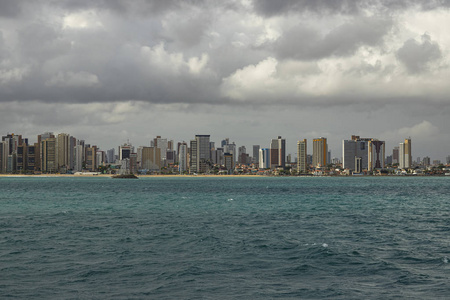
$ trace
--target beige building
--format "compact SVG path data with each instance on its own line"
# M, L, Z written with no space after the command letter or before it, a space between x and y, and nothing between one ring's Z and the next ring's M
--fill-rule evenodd
M97 146L93 146L91 147L87 147L86 150L86 169L90 171L91 172L95 172L97 169Z
M50 173L54 173L57 171L56 150L56 138L47 138L41 142L40 152L41 162L41 166L42 172Z
M327 139L323 137L319 137L321 138L313 139L313 167L321 167L326 166L328 152Z
M409 139L405 139L404 143L400 143L399 146L399 168L403 169L407 169L412 167L412 162L411 143L411 138L407 138Z
M140 161L141 169L148 170L160 170L161 168L161 148L155 147L140 147L138 150L138 156L140 157Z
M57 169L61 172L66 171L70 169L70 135L63 133L59 133L56 139L57 155Z

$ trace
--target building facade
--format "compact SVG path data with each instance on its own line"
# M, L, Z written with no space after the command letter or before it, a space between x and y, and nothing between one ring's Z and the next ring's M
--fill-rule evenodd
M298 173L306 173L308 169L307 160L307 140L305 139L301 141L298 141L297 144L297 169Z
M319 137L321 138L313 139L313 154L312 161L313 167L321 167L325 166L327 161L328 151L327 139L323 137Z

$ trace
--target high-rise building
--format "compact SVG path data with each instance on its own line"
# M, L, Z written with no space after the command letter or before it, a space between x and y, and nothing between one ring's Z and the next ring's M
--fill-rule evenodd
M268 148L263 148L259 150L259 169L268 169L271 167L270 164L270 149Z
M176 154L175 150L169 149L167 149L166 154L166 160L165 165L168 166L175 163L177 159L176 158Z
M37 158L39 157L39 151L38 153L39 146L38 148L37 143L34 143L34 144L27 147L27 168L28 172L33 172L37 170L36 165Z
M97 149L96 160L96 167L98 168L100 166L105 164L106 160L106 155L104 151L98 150Z
M91 172L93 172L97 170L97 161L96 163L97 155L97 150L98 150L97 146L93 146L91 147L86 147L86 169L87 169Z
M260 163L259 162L259 155L260 145L253 145L253 158L252 162L256 164Z
M327 160L328 150L327 139L323 137L319 137L321 138L313 139L313 154L312 163L314 167L322 167L326 165Z
M285 167L286 155L286 141L280 136L279 135L277 139L273 139L271 140L270 149L270 164L271 168L280 167L284 168Z
M167 151L169 148L169 143L167 139L168 138L161 138L161 136L157 136L153 141L154 146L160 149L161 155L162 165L165 165L166 163L166 159ZM173 145L173 141L171 141L171 146ZM174 149L172 148L170 148L170 149Z
M211 163L210 158L210 135L196 135L195 137L197 148L196 146L197 156L195 169L197 173L204 173L208 170Z
M229 139L230 138L225 138L225 139L221 141L221 147L224 148L224 146L230 144Z
M128 143L122 144L124 145L119 146L119 160L129 159L132 152L133 153L134 151L134 147L132 147L132 145Z
M307 140L305 139L301 140L303 141L298 141L297 144L297 169L299 173L306 173L308 164L307 163Z
M130 155L129 164L130 162L129 169L131 174L137 174L138 172L137 154L138 153L131 153Z
M197 173L198 159L198 142L196 139L190 141L190 151L189 155L190 159L189 172L192 173Z
M186 143L184 142L180 144L178 148L179 153L178 158L179 166L179 170L180 174L181 174L187 171L187 156L188 148Z
M83 170L83 156L85 151L84 150L84 146L78 143L74 148L74 169L72 169L76 172L82 172Z
M223 146L224 150L224 153L229 153L233 155L233 159L235 163L237 160L236 148L236 144L233 142L234 143L229 143L229 139L227 138L226 140L227 142L228 143Z
M140 168L145 171L157 171L161 170L161 149L156 147L139 147L138 150L137 156L141 157L140 158Z
M235 165L234 159L232 154L230 153L224 153L224 164L225 168L228 172L228 174L231 174L233 172Z
M376 169L381 169L385 167L385 143L386 142L373 139L373 140L369 141L368 144L369 147L368 152L369 159L368 170L372 171Z
M52 137L54 138L48 138L44 140L42 140L40 149L41 153L41 166L42 172L51 173L55 173L57 170L56 151L56 138Z
M70 152L70 134L61 133L57 135L56 142L56 146L57 150L56 154L57 164L57 170L64 173L68 171L70 168L70 159L71 161Z
M392 157L392 164L398 164L399 162L399 147L394 147Z
M220 165L218 166L224 165L224 149L222 148L217 148L213 150L211 150L211 160L213 164Z
M247 163L246 160L246 147L244 146L242 146L238 148L238 163L242 164L246 164Z
M13 153L13 154L8 155L7 162L7 173L12 173L16 171L16 161L17 153Z
M374 140L370 138L361 138L358 136L352 135L351 140L343 140L343 168L349 170L356 171L356 167L355 162L356 162L355 157L361 158L361 161L357 161L360 165L362 170L367 170L369 163L369 141Z
M23 142L19 145L18 146L16 152L16 163L15 170L17 170L19 172L24 172L28 171L27 161L28 146L27 141L21 141Z
M111 164L114 163L115 163L115 149L113 148L108 150L107 149L106 157L107 163Z
M6 173L7 155L8 157L9 151L8 152L9 147L6 141L1 141L0 144L0 173Z
M403 143L399 143L399 167L400 169L404 169L405 167L405 154L404 156L405 150L405 144Z
M405 139L404 145L405 144L404 150L405 162L405 168L411 168L412 166L412 160L411 143L411 138L407 138L409 139Z
M399 168L403 169L407 169L412 167L412 162L411 143L411 138L407 138L409 139L405 139L404 143L400 143L399 146Z

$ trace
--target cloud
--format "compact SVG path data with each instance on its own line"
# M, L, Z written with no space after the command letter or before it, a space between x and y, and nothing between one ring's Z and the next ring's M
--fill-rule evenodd
M20 14L21 10L19 1L0 0L0 18L12 18L16 17Z
M275 50L281 58L291 58L303 60L319 59L331 56L346 56L353 55L360 46L380 46L383 42L383 38L388 32L392 26L392 21L388 19L374 18L364 18L355 19L351 22L339 26L322 36L319 31L307 27L302 24L291 29L284 33L282 37L276 42Z
M21 55L20 60L32 63L39 63L47 59L54 59L55 57L67 54L71 49L71 42L64 36L63 32L59 31L55 27L48 23L42 22L37 22L28 24L20 28L17 35L18 40L17 45L14 45Z
M261 14L267 16L271 16L295 12L307 12L307 11L324 13L354 13L360 10L360 1L336 0L332 1L322 0L311 1L305 0L280 0L276 1L266 0L254 0L253 3L256 11Z
M280 0L276 1L268 0L253 0L255 11L264 16L270 17L288 14L302 14L313 13L321 15L333 15L337 14L350 15L359 15L369 11L377 10L381 12L388 13L394 11L401 11L413 7L422 10L430 10L449 7L450 5L447 1L433 0L398 0L394 1L390 0L365 0L361 1L345 0L317 0L313 1L305 0Z
M99 85L99 80L97 76L93 74L86 72L59 72L49 80L46 83L47 86L70 87L90 87Z
M63 19L63 29L68 29L72 28L77 29L83 29L99 27L103 27L103 25L100 21L95 11L89 10L78 12L67 14Z
M424 120L424 121L411 127L404 127L398 130L398 134L405 137L411 137L419 139L429 139L434 137L435 136L439 135L439 128L433 125L431 122Z
M8 129L13 125L30 132L34 127L42 131L63 128L70 133L86 129L100 140L104 131L123 132L122 138L135 131L137 137L151 134L178 135L187 140L195 133L206 129L218 134L228 130L228 135L238 132L244 142L246 134L241 128L277 135L286 130L293 138L314 132L333 135L328 138L339 143L342 136L349 136L357 123L362 136L370 135L384 139L380 131L391 131L398 135L392 140L396 143L410 132L398 132L397 128L412 128L423 120L430 120L442 133L448 131L450 78L450 38L445 30L450 24L449 1L389 0L350 1L236 0L225 1L201 0L178 1L140 0L132 1L120 0L0 1L0 126ZM274 111L282 116L276 125L268 125ZM322 118L319 129L316 120L318 115ZM100 128L94 133L91 129L94 125ZM422 124L420 128L424 130L431 127Z
M409 72L414 74L419 73L425 71L429 68L431 63L438 61L442 56L439 44L431 41L431 36L425 33L425 34L421 36L421 43L416 41L415 39L410 39L406 41L403 45L397 52L398 59L402 62Z

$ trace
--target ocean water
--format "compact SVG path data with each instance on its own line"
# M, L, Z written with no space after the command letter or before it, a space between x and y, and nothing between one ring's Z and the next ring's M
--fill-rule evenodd
M101 178L0 178L0 299L357 299L450 299L450 177L268 178L245 178L144 178L137 180Z

